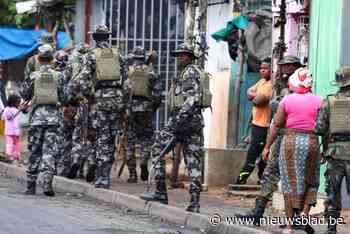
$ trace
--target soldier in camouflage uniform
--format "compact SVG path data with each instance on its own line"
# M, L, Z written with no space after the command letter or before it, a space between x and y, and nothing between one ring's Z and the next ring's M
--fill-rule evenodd
M38 59L38 55L33 55L28 59L24 72L24 77L25 79L29 79L30 74L34 71L35 71L39 70L40 66L41 65L39 60ZM38 39L38 44L41 45L46 44L50 44L53 49L56 48L52 45L54 44L53 38L51 33L45 32L41 34L41 36L39 40Z
M197 57L194 52L193 47L187 44L181 44L174 53L177 58L178 62L183 69L181 75L172 88L172 110L168 122L157 138L152 148L152 153L153 165L155 172L156 189L154 193L145 193L141 195L142 199L150 201L157 201L166 204L168 203L167 189L165 177L166 173L165 168L165 160L164 155L160 155L165 148L168 153L175 146L177 141L182 143L185 160L191 181L189 190L191 198L187 211L194 212L199 212L200 204L199 204L201 188L201 162L203 155L203 129L204 125L201 102L202 98L201 88L202 71L198 66L194 65L194 61Z
M153 70L152 66L146 64L146 57L145 50L141 47L136 47L131 54L131 58L132 64L129 64L128 83L131 97L129 98L130 102L128 105L130 114L127 121L127 135L126 156L126 161L129 171L129 176L128 183L137 183L137 178L135 154L136 143L140 145L140 158L141 180L146 181L148 178L148 162L150 155L151 146L154 141L154 137L153 116L161 101L161 96L160 83L157 79L157 77Z
M58 166L60 175L67 177L70 169L71 161L71 155L70 155L72 147L72 137L74 128L73 115L73 109L70 105L66 105L61 107L61 115L59 131L60 145L60 150ZM72 76L72 67L69 63L68 59L69 55L65 51L61 50L56 53L54 63L54 69L62 73L63 75L64 91L66 95L68 86L70 80Z
M29 162L27 170L27 189L26 194L30 195L34 195L36 191L36 182L39 172L40 166L43 173L43 190L45 195L50 196L55 196L52 186L52 182L55 171L56 158L59 152L58 140L58 133L57 129L59 125L59 106L64 103L63 79L62 74L51 69L50 63L53 58L53 49L49 44L45 44L39 47L39 51L38 58L41 64L39 71L32 72L28 78L24 80L21 92L22 97L26 101L31 101L33 106L30 116L30 126L28 136Z
M85 162L88 161L88 171L85 179L89 182L93 182L96 166L95 153L95 145L96 141L95 136L95 131L92 125L95 112L94 111L94 104L95 100L94 95L94 82L90 74L91 72L91 67L87 57L89 52L89 47L83 44L78 44L72 54L70 62L72 68L73 74L68 86L67 93L67 97L69 104L73 110L74 115L73 119L74 125L74 129L72 137L71 164L69 173L68 174L68 178L75 179L79 172L79 177L83 177L84 172L83 171Z
M327 194L327 198L325 202L325 215L328 222L328 228L325 234L337 234L336 224L333 222L340 217L342 207L341 200L341 190L343 179L346 179L347 192L350 196L350 125L349 121L350 99L350 67L343 67L336 72L336 79L331 83L338 86L339 90L336 94L330 95L323 101L322 106L318 114L315 130L317 134L322 136L323 142L323 160L327 162L327 168L325 174L326 183L325 184L325 189ZM333 218L332 222L329 221Z
M95 187L109 189L110 185L110 174L112 165L114 161L115 143L115 138L117 133L122 127L122 122L125 111L125 104L128 98L128 93L125 87L126 74L123 60L117 48L110 48L108 41L110 33L105 25L98 25L92 35L96 43L96 47L88 55L89 69L82 72L92 78L94 85L94 89L95 109L96 113L93 120L93 126L96 131L96 159L97 163L96 174Z
M270 154L267 160L267 164L262 176L261 181L261 188L260 193L256 199L255 203L255 207L249 212L245 214L237 214L238 217L247 218L253 219L257 221L262 218L268 201L271 199L273 192L277 190L277 185L280 179L279 171L278 158L278 154L282 137L282 133L278 135L276 140L272 146ZM281 70L281 74L276 81L277 84L274 87L272 100L270 102L270 107L273 115L276 113L279 103L285 95L289 94L288 83L288 79L294 72L296 70L302 66L299 59L295 56L291 55L286 55L279 63Z

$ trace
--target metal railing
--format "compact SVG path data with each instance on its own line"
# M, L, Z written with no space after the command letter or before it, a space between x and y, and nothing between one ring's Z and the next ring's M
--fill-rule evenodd
M106 22L112 32L112 36L110 40L111 45L119 47L124 56L131 52L135 46L143 46L147 51L154 50L158 52L158 60L154 67L159 75L164 88L164 94L168 92L173 77L177 75L177 66L175 58L171 57L171 51L175 49L179 43L183 42L184 38L184 15L185 3L181 2L177 4L178 0L104 0L104 4L106 11ZM168 98L165 94L162 106L157 112L155 119L155 124L157 131L167 122L168 116Z

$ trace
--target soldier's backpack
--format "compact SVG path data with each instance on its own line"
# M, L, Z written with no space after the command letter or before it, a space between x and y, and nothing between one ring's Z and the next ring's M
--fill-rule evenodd
M151 95L149 87L149 84L151 76L151 69L150 67L146 65L141 65L143 66L131 66L128 73L128 78L130 79L131 85L131 89L130 91L133 96L145 97L146 98L151 99Z
M96 72L97 80L102 81L118 81L121 79L121 75L120 68L121 68L120 63L119 53L117 48L98 48L94 50L94 51L96 59Z
M350 113L350 97L339 96L337 95L335 96L328 96L330 111L330 117L329 121L330 127L329 125L330 134L335 135L339 134L340 135L350 135L350 117L349 119Z
M203 108L211 108L212 96L212 94L210 90L210 74L206 72L199 67L198 66L194 66L200 74L200 96L201 94L200 106Z
M56 72L50 71L46 71L48 72L37 72L38 76L38 78L34 80L34 99L33 101L34 105L56 105L58 102L58 76Z
M192 66L199 72L200 76L200 81L199 85L200 93L200 101L199 106L202 108L206 108L210 107L211 109L212 95L209 88L210 82L210 74L204 71L199 67L195 65ZM172 108L178 108L182 106L185 100L183 96L179 95L175 97L175 87L174 83L172 89L172 93L171 104Z

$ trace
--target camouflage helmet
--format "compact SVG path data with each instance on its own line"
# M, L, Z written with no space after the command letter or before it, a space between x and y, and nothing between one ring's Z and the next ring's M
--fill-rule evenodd
M102 24L98 25L96 25L95 30L96 31L91 32L90 30L89 34L111 34L111 33L106 25Z
M180 53L186 53L191 54L194 58L198 58L199 57L195 54L194 47L190 45L187 43L183 43L179 45L178 45L177 49L173 51L172 52L173 55L176 56Z
M284 56L282 60L279 63L278 61L278 65L293 64L301 64L300 60L297 56L291 55L287 55L285 56Z
M41 45L46 44L50 44L54 43L52 34L48 32L43 32L40 37L38 41L39 44Z
M350 84L350 66L345 66L343 67L342 67L336 71L335 76L337 78L330 83L333 85L341 87L349 86Z
M146 55L145 49L143 47L139 46L138 46L134 48L131 54L130 53L131 58L142 59L144 59Z
M45 44L41 45L38 49L38 56L41 58L49 58L53 56L53 53L54 51L51 45L49 44Z

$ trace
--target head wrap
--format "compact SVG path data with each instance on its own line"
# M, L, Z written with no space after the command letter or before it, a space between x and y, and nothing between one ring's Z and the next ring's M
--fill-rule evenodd
M304 68L299 68L291 75L288 81L288 85L290 90L296 93L306 93L311 91L312 87L312 77L311 73L308 69Z

